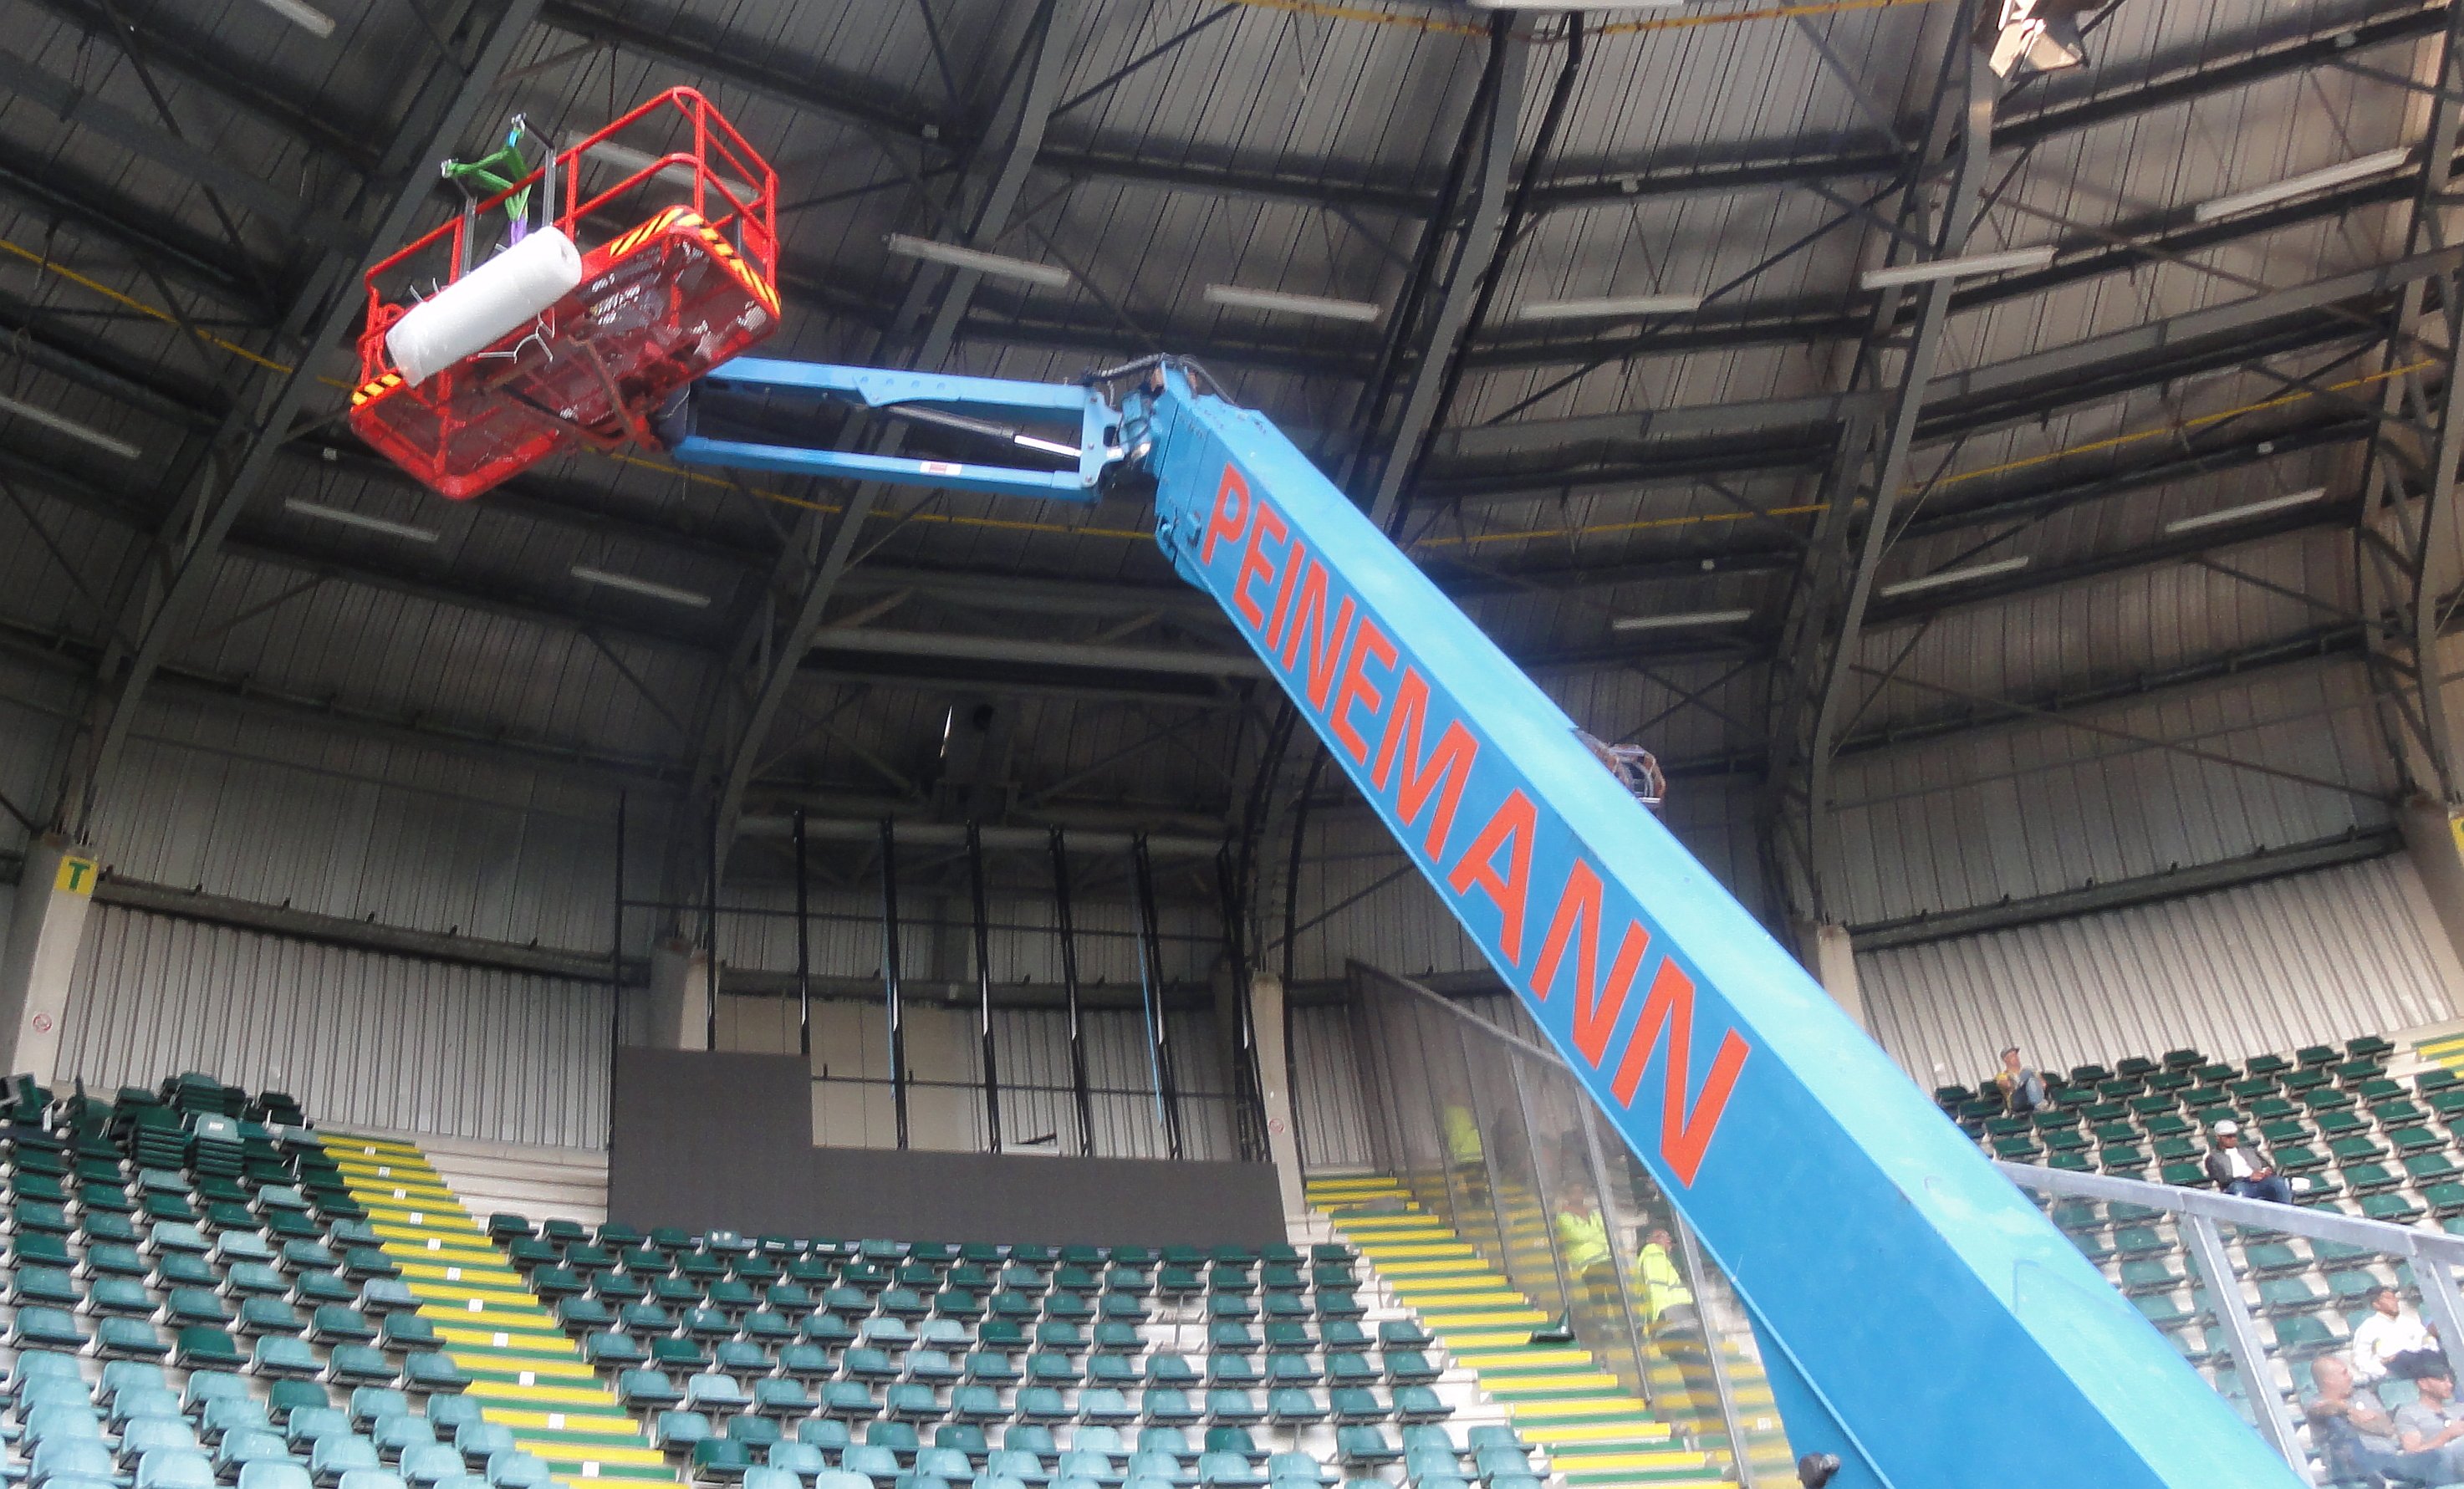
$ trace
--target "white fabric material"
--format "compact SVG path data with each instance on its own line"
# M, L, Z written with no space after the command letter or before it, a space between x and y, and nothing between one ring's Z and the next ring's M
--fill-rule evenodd
M2387 1374L2387 1362L2394 1356L2411 1351L2434 1349L2437 1344L2417 1313L2405 1308L2392 1317L2373 1310L2353 1331L2350 1354L2356 1376L2365 1380L2379 1380Z
M2229 1149L2219 1149L2225 1159L2229 1171L2229 1179L2239 1179L2251 1177L2256 1171L2244 1150L2235 1147Z
M407 313L386 334L386 346L394 364L413 386L530 322L579 285L582 270L581 254L562 231L549 228L537 230Z

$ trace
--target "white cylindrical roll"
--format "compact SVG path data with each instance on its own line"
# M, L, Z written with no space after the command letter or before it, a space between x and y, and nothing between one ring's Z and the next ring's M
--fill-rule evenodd
M386 334L386 346L394 363L413 386L531 321L579 285L582 271L581 254L562 231L551 228L537 230L407 313Z

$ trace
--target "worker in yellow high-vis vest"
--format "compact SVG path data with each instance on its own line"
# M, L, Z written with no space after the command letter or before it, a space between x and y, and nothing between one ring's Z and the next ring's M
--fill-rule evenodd
M1654 1226L1649 1230L1644 1243L1639 1250L1634 1270L1636 1289L1646 1321L1653 1328L1695 1326L1699 1321L1695 1301L1673 1256L1673 1238L1665 1226Z

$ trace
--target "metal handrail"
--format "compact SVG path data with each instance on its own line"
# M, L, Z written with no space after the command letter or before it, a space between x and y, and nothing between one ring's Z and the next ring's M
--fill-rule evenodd
M2174 1217L2193 1263L2206 1285L2211 1308L2230 1340L2258 1430L2271 1446L2299 1475L2313 1472L2296 1425L2263 1373L2267 1355L2217 1227L2226 1224L2338 1242L2411 1260L2423 1306L2445 1348L2464 1347L2464 1297L2459 1297L2453 1268L2464 1264L2464 1237L2176 1186L1999 1161L1995 1166L2024 1191L2039 1195L2131 1204Z

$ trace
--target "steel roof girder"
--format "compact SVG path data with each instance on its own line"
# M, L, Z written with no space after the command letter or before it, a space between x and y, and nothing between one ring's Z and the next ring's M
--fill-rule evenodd
M2355 559L2362 614L2388 622L2365 627L2372 674L2382 682L2380 722L2393 763L2419 789L2435 792L2451 809L2464 805L2464 771L2434 658L2449 619L2447 599L2457 578L2448 551L2455 541L2457 468L2464 459L2464 299L2459 299L2458 250L2448 247L2446 196L2464 121L2464 7L2449 6L2441 37L2416 193L2408 224L2407 250L2414 255L2443 254L2435 309L2446 332L2443 363L2435 367L2436 386L2407 340L2428 307L2429 276L2406 283L2387 320L2379 418L2365 471Z
M220 543L271 471L318 382L324 355L359 318L363 306L348 285L367 255L358 247L334 246L305 277L278 334L308 351L257 407L233 409L217 443L233 457L206 471L192 500L169 517L158 537L166 576L134 590L120 628L139 637L128 656L105 658L118 674L102 678L108 710L62 793L62 815L73 831L84 832L119 759L147 684L182 632L185 614L212 584ZM489 16L476 5L463 21L471 56L441 55L414 97L409 117L385 153L385 170L358 192L363 209L375 218L364 239L380 252L406 238L433 181L433 163L457 144L536 17L541 0L508 0Z

